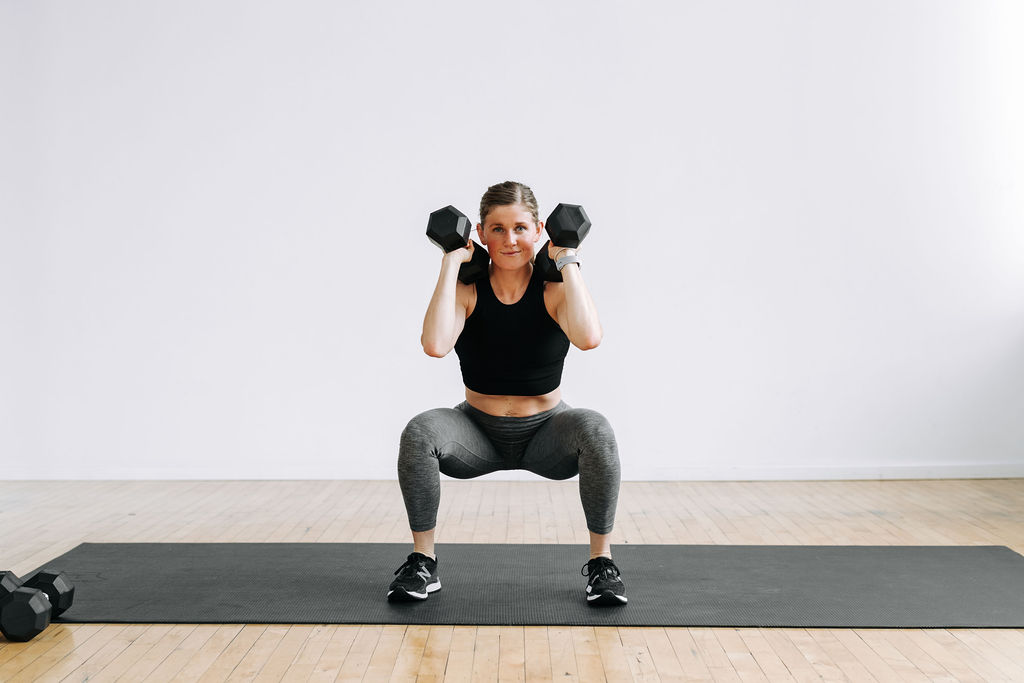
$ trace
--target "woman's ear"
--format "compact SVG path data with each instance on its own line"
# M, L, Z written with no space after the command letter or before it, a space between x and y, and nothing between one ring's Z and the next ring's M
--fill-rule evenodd
M483 245L486 245L486 239L482 228L482 224L478 223L476 227L477 233L480 240Z
M544 224L543 222L537 222L537 229L534 241L535 243L539 241L543 232Z

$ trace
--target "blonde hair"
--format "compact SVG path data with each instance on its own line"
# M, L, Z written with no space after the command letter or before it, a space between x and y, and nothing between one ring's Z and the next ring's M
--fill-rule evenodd
M487 216L495 207L518 204L526 208L531 214L535 224L539 223L539 213L537 201L530 187L524 184L513 181L506 181L502 183L490 186L481 198L480 207L480 225L485 225Z

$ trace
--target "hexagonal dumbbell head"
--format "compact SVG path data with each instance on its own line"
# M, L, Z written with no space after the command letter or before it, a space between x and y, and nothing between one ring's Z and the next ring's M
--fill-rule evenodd
M11 592L0 607L0 630L6 639L16 642L22 642L30 640L44 630L50 624L51 606L44 593L37 589L21 587Z
M51 604L53 609L52 617L57 617L72 606L74 595L74 586L66 574L62 572L50 569L42 569L24 582L25 587L38 589L44 592Z
M22 582L20 578L16 576L13 572L7 571L3 571L0 575L0 604L2 604L6 598L18 588L22 586Z
M447 253L467 246L472 229L472 225L468 217L453 206L449 205L430 214L426 233L430 241ZM474 251L471 261L462 264L459 269L458 279L467 285L488 275L489 256L487 250L474 242Z
M557 246L574 248L578 247L590 230L591 222L582 206L560 203L549 216L545 228L553 244Z
M453 206L449 205L430 214L426 233L429 239L446 253L467 246L470 234L472 230L472 224L468 217Z

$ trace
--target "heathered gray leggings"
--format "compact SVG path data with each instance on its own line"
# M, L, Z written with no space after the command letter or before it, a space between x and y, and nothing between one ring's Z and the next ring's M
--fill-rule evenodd
M589 530L603 535L613 529L620 479L620 468L616 440L608 421L595 410L572 408L563 402L549 410L529 417L501 417L489 415L464 402L453 408L438 408L419 414L408 423L401 436L398 463L399 481L412 531L427 531L435 527L440 498L440 472L455 478L468 479L498 470L525 469L550 479L567 479L579 473L579 491Z

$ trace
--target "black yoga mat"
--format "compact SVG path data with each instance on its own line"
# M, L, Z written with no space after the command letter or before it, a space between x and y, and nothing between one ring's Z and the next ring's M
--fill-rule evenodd
M613 553L626 585L629 603L621 607L592 607L583 599L586 580L579 572L589 555L586 545L438 544L437 549L442 589L420 604L389 604L384 597L394 572L411 550L411 544L255 544L251 543L103 544L85 543L45 565L66 570L76 585L75 605L59 619L66 622L175 623L317 623L404 624L875 627L1024 627L1024 557L1003 546L811 546L615 545Z

